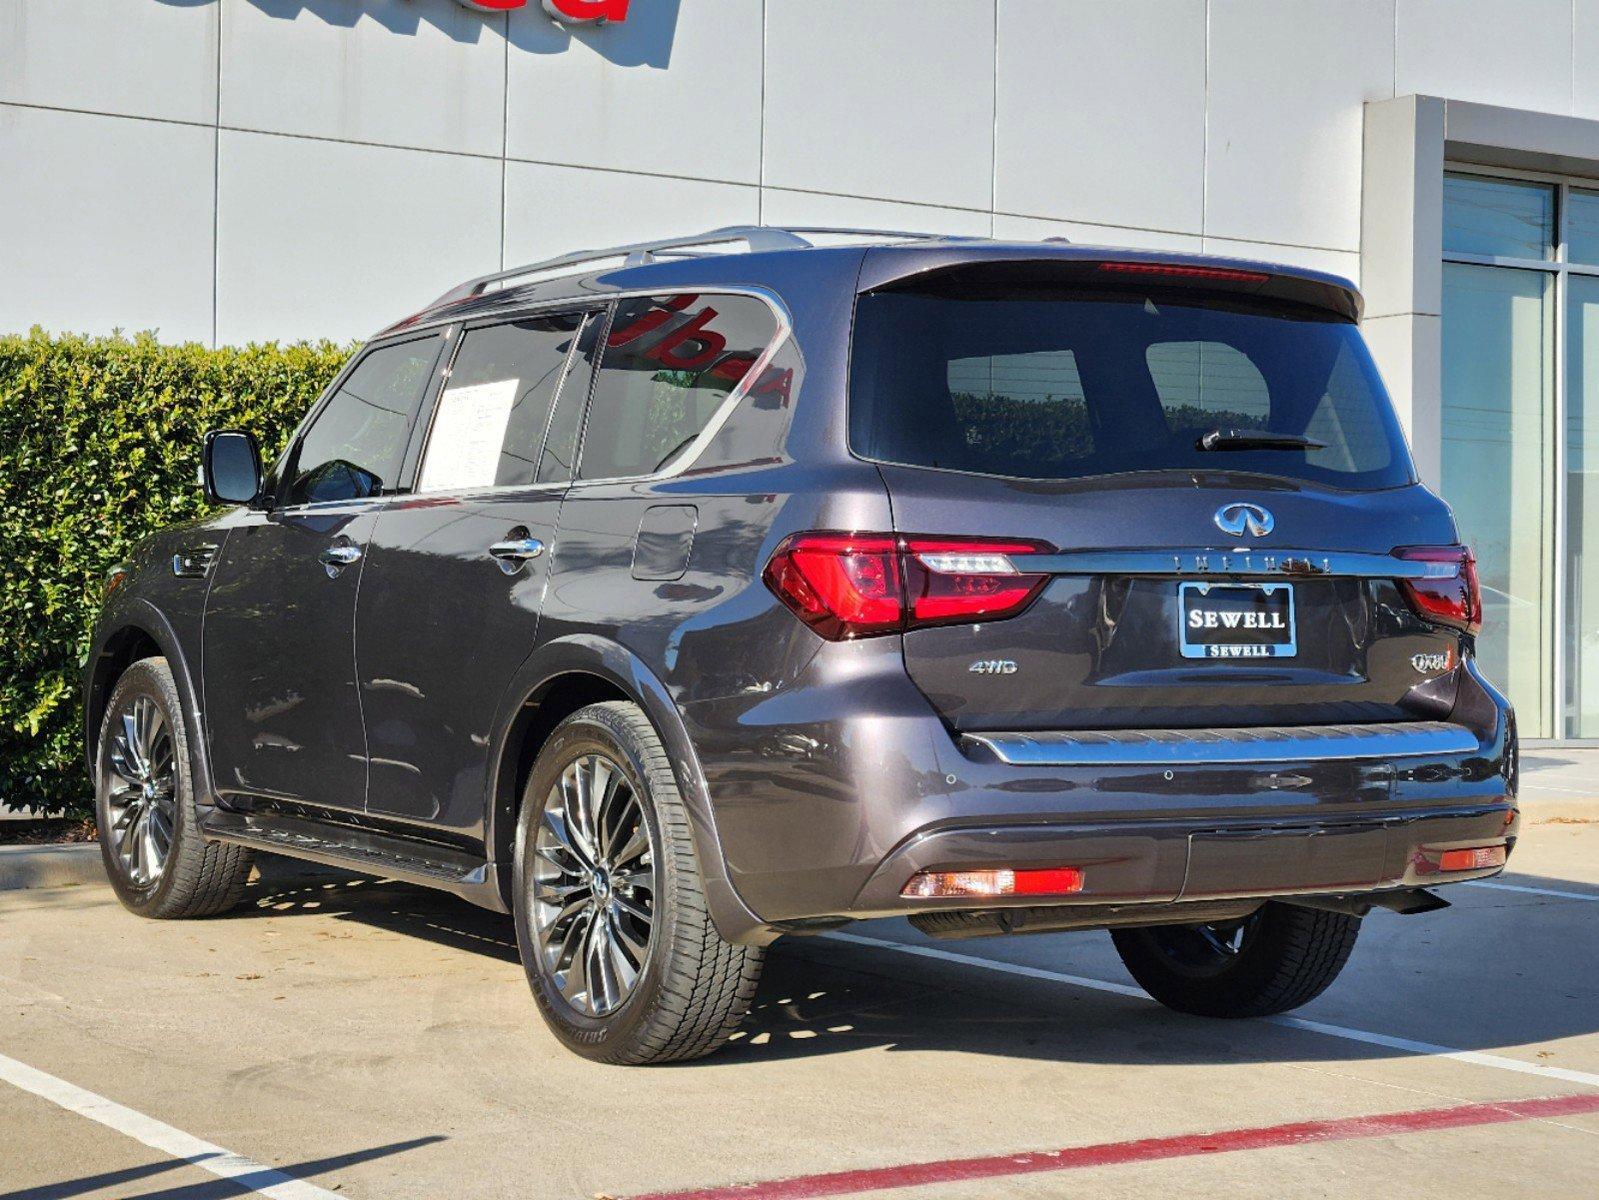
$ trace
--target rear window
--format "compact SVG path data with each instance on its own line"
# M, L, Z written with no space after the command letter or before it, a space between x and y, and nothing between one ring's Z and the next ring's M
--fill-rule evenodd
M856 454L878 461L1018 478L1067 479L1133 471L1238 471L1290 477L1347 489L1375 489L1406 485L1415 478L1402 434L1357 327L1339 318L1306 310L1282 311L1130 293L1004 298L886 292L862 296L858 305L851 380L850 440ZM1213 430L1295 435L1321 443L1319 447L1200 449L1200 438Z

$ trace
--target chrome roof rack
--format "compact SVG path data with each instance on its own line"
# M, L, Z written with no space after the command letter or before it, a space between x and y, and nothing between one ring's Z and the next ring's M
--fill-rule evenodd
M690 257L709 252L709 247L745 245L747 253L815 248L816 242L806 235L907 240L936 240L953 236L921 232L839 227L782 227L758 225L732 225L697 234L573 252L538 262L483 275L460 284L428 305L426 311L481 295L495 285L527 276L569 274L584 266L612 259L621 260L617 266L637 266L660 258Z

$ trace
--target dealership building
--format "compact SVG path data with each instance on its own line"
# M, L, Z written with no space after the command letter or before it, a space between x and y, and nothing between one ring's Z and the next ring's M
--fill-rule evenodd
M1586 403L1599 404L1599 0L0 0L0 330L153 331L164 340L224 345L271 339L360 338L469 276L575 249L744 223L856 226L1208 252L1311 267L1353 279L1366 293L1365 329L1409 435L1421 475L1450 501L1481 562L1488 621L1480 656L1516 704L1528 737L1599 739L1599 420L1586 422Z

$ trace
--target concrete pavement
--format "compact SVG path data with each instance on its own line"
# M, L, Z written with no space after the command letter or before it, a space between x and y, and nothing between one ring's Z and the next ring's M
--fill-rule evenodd
M668 1193L798 1177L802 1182L743 1195L869 1194L898 1197L1219 1196L1593 1197L1599 1178L1599 783L1592 756L1562 753L1563 762L1532 765L1523 839L1503 886L1450 888L1454 909L1424 916L1372 915L1345 976L1297 1016L1318 1023L1216 1022L1174 1015L1135 995L1104 933L931 943L898 921L852 927L856 939L787 939L775 946L752 1018L725 1052L700 1064L640 1070L596 1066L567 1054L541 1027L517 962L509 922L439 894L346 876L259 882L238 914L199 923L148 923L124 913L104 885L0 893L0 1055L184 1135L335 1195L368 1198L583 1198ZM0 1198L131 1197L206 1200L274 1186L260 1173L223 1181L206 1169L23 1088L0 1081ZM1016 1154L1086 1147L1094 1152L1019 1175ZM1557 1115L1526 1116L1505 1102L1575 1096ZM843 1191L818 1176L847 1169L872 1190ZM962 1179L960 1160L997 1157L1000 1169ZM1308 1121L1339 1136L1271 1132ZM1435 1111L1414 1129L1391 1124Z

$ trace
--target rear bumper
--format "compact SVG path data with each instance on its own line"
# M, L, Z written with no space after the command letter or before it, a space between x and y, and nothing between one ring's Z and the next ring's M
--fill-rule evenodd
M912 900L900 893L920 870L1078 866L1085 878L1082 891L1047 903L1096 910L1305 895L1353 896L1481 878L1499 869L1444 873L1436 866L1443 850L1514 843L1517 829L1510 709L1468 661L1449 710L1404 724L952 737L893 659L863 643L859 677L749 703L693 705L685 715L702 764L728 875L747 908L772 929L796 928L834 919L1040 905L1040 897Z
M1441 852L1451 849L1515 843L1518 819L1513 806L1499 803L1446 809L1428 808L1315 822L1298 813L1262 813L1248 820L1191 819L1145 824L991 826L935 831L916 837L886 857L848 907L851 918L958 909L1038 906L1041 898L908 900L899 893L919 871L1075 866L1083 872L1083 891L1051 901L1051 905L1093 907L1309 896L1354 896L1486 877L1499 869L1444 873L1437 868Z

